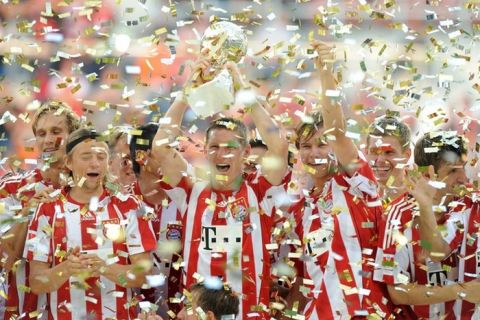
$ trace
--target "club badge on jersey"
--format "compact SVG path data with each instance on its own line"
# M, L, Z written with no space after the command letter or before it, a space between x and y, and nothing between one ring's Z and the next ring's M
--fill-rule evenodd
M179 224L169 223L168 222L166 234L166 239L169 240L179 240L181 239L182 231L182 225Z
M248 214L248 212L247 208L248 208L246 200L242 197L243 198L239 198L232 202L228 204L228 207L233 218L238 222L243 222L246 218Z
M120 232L115 229L118 229L120 226L120 222L118 218L115 218L111 219L103 220L101 221L103 234L106 237L104 238L110 239L112 236L112 232Z

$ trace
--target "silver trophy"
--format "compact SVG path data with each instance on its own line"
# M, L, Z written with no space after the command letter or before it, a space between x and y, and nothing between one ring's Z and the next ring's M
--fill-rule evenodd
M211 24L205 31L201 43L201 49L208 48L208 58L215 71L213 79L195 88L190 88L187 97L188 102L193 111L200 117L207 117L229 108L234 102L235 98L233 80L231 76L224 66L227 61L239 62L246 53L247 49L247 38L243 29L233 23L225 21L222 21Z

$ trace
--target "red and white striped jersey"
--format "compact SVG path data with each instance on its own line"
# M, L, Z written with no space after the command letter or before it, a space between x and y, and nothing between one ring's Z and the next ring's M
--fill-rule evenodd
M21 316L25 319L42 319L41 314L46 315L46 294L36 295L30 292L28 276L29 270L29 264L25 259L21 259L16 267L6 275L7 283L7 297L5 308L5 319ZM0 197L4 205L5 210L4 214L0 214L0 236L4 235L11 227L10 221L37 192L50 185L44 181L39 169L24 172L24 173L7 176L0 181ZM28 220L33 216L29 215Z
M68 252L78 246L84 252L96 254L109 264L114 263L126 265L130 256L141 253L155 250L156 242L151 225L148 220L138 216L139 201L130 195L112 196L106 190L99 199L97 208L94 212L89 210L89 204L81 204L72 199L66 191L58 201L50 203L44 203L39 206L29 228L27 240L27 258L31 260L45 262L54 267L60 263L63 256L60 252ZM123 287L101 276L87 279L88 289L82 289L75 285L77 281L75 277L71 277L56 291L49 293L49 319L84 319L88 318L103 319L111 318L124 319L133 319L135 315L135 302L132 298L131 290ZM112 241L113 236L111 230L117 230L116 234L120 240Z
M446 233L444 238L449 244L452 250L457 250L456 254L458 257L458 283L466 282L477 279L480 274L480 241L478 241L478 237L480 222L480 199L478 194L474 194L470 197L466 197L456 202L457 206L456 210L450 213L449 218L446 223L448 232ZM455 306L455 312L457 318L466 319L480 319L480 306L471 303L465 300L457 299Z
M374 279L390 285L413 283L421 285L443 286L453 283L457 280L457 255L451 255L442 262L434 262L430 260L428 252L422 248L418 224L415 218L418 214L418 208L410 194L406 193L392 201L387 209L387 216L380 229L379 242L379 247L376 258L378 268L374 273ZM453 308L455 300L443 303L411 306L413 310L418 317L426 319L455 319Z
M270 240L271 218L272 208L275 204L275 196L278 192L285 193L283 185L273 186L260 174L246 176L236 191L223 191L213 190L206 181L193 183L185 176L175 188L164 188L172 200L176 202L180 211L184 216L184 246L183 253L185 265L184 270L186 275L184 283L187 288L192 284L198 282L201 278L218 276L231 285L233 290L241 295L238 319L253 319L264 316L256 311L251 311L252 307L262 304L267 308L269 303L269 255L265 246Z
M174 202L167 198L164 203L154 205L145 200L139 185L138 180L132 184L130 189L131 193L141 200L145 205L146 216L152 224L153 229L157 242L164 245L166 241L182 241L183 229L182 217ZM157 269L155 271L166 276L167 280L166 284L162 286L141 291L147 300L161 308L174 297L177 292L180 292L181 272L181 268L175 269L172 265L179 260L180 252L174 255L166 256L157 251L152 253L153 262ZM169 308L176 313L179 311L180 303L168 303Z
M296 232L302 243L304 277L311 280L313 300L308 303L304 313L307 319L347 319L354 316L363 316L376 313L384 318L394 310L393 304L383 297L388 297L385 285L373 281L374 260L376 252L379 220L381 216L381 204L377 192L377 184L372 170L360 153L359 157L360 167L352 178L343 173L337 174L325 184L322 194L314 198L304 198L291 208L296 221Z

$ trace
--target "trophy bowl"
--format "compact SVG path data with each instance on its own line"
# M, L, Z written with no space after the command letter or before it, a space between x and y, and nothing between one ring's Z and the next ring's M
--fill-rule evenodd
M239 62L246 54L248 41L245 33L242 27L227 21L219 21L210 25L205 31L201 41L201 49L207 48L209 51L208 55L211 61L213 66L221 67L228 61Z

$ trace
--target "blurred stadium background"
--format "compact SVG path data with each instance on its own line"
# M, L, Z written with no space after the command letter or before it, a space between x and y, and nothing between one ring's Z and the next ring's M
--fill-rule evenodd
M188 65L198 54L202 33L212 20L228 20L243 26L249 37L249 52L241 63L252 84L272 104L271 112L288 128L293 128L304 112L316 108L319 84L308 50L309 38L335 43L344 105L350 118L349 129L361 145L366 125L389 110L397 112L417 134L439 129L456 130L468 137L472 151L470 171L471 178L478 178L477 155L480 111L479 46L479 1L431 0L347 0L343 1L297 0L174 1L162 0L59 0L0 0L0 121L1 127L0 146L2 171L8 171L7 160L14 158L15 167L23 168L32 164L37 157L29 121L33 112L47 99L57 99L69 103L75 111L99 130L126 123L133 125L156 119L167 109L175 92L181 89L186 77ZM201 131L206 122L189 112L185 122L197 143L186 146L185 151L190 158L195 158L201 149L202 136Z

